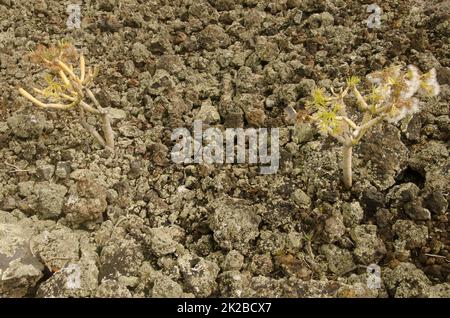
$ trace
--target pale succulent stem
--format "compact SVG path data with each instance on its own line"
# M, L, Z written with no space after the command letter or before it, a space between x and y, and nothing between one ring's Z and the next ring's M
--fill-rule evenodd
M352 145L347 143L343 145L343 166L342 164L343 172L343 176L344 186L348 189L352 187Z
M83 55L84 54L80 54L80 82L84 82L85 78L85 59Z
M364 111L366 111L370 108L369 107L367 103L363 97L360 93L354 86L352 90L357 100L359 108Z
M81 121L80 119L81 124L97 141L100 144L104 147L106 147L106 143L104 138L98 133L94 127L87 123L84 112L83 108L80 109L80 113Z
M360 130L365 130L369 129L383 120L385 118L382 116L378 116L380 117L376 117L363 124L360 128L362 129Z
M106 146L110 148L112 151L114 148L114 134L111 126L109 114L105 112L102 116L102 126L105 138L106 144Z
M91 90L88 88L86 88L86 91L88 96L97 108L101 111L103 110L103 109L98 101Z
M84 109L85 110L91 113L99 115L101 114L100 111L99 111L88 104L86 102L82 101L81 103L80 101L80 104Z
M74 104L57 104L51 103L47 104L40 101L33 96L22 88L19 88L19 93L23 96L29 100L34 104L39 107L49 109L54 109L61 110L68 109L74 106L72 105Z
M65 74L62 70L61 71L60 69L58 73L60 77L63 82L68 88L72 88L72 86L69 80Z
M346 122L352 129L357 129L357 125L349 118L345 116L336 116L337 121L338 120L342 120Z
M42 102L26 91L22 88L19 88L19 93L37 106L43 108L60 110L69 109L79 103L81 107L80 111L81 113L81 124L103 147L107 147L113 150L115 145L114 140L114 134L111 125L110 115L101 107L91 90L87 89L88 95L94 104L98 109L94 108L85 102L81 101L74 97L69 96L65 94L61 94L61 97L73 102L67 105L63 104L47 104ZM88 124L85 119L84 110L101 116L102 128L104 134L104 138L96 131L94 127ZM36 88L32 88L38 93L43 93L43 91Z
M61 70L67 73L71 79L79 83L79 79L76 76L71 68L63 62L59 60L56 61L56 62Z
M109 148L114 149L114 134L111 126L111 122L110 117L107 111L103 108L102 108L100 104L90 89L86 89L87 94L88 96L97 108L101 114L102 116L102 127L104 134L106 144Z

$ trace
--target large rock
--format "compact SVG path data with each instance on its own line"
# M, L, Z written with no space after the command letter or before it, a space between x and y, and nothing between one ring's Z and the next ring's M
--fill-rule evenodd
M180 268L185 284L189 291L194 293L198 297L208 297L216 290L217 286L216 279L220 270L218 265L214 262L209 261L203 258L187 254L185 254L177 260Z
M396 176L406 167L408 158L408 150L401 140L400 132L396 127L386 124L375 128L364 137L360 145L355 149L355 153L361 155L361 161L355 160L354 165L355 180L361 180L366 179L376 186L380 190L384 190L394 185ZM381 129L382 135L379 134Z
M446 283L438 284L432 286L431 282L427 277L420 269L416 268L414 264L410 263L401 263L393 269L387 268L382 271L382 279L387 289L391 296L398 298L428 297L432 298L441 297L449 297L450 293L450 284Z
M100 264L99 269L100 271L99 280L112 279L116 280L120 277L133 277L138 275L139 269L144 259L142 248L134 239L115 238L114 240L110 240L106 246L102 250L100 254Z
M36 137L41 135L46 125L46 120L45 116L41 113L37 113L35 114L16 114L8 118L7 122L13 134L18 137L26 139Z
M61 214L64 203L64 197L67 192L67 188L65 186L48 182L44 182L38 183L35 186L38 196L38 207L37 211L44 219L51 218L56 218Z
M421 247L425 245L427 241L428 237L428 228L423 225L418 225L414 222L409 220L399 220L393 225L393 229L399 241L405 242L407 249L411 249Z
M223 248L227 250L235 249L245 254L250 247L251 241L258 237L259 233L258 228L262 218L257 213L256 208L243 200L236 200L225 197L216 201L212 204L214 211L209 220L209 224L214 233L213 236L216 242Z
M88 222L95 222L101 220L103 212L105 211L107 206L106 195L106 189L94 180L86 178L78 181L77 184L70 188L68 197L65 203L64 210L67 220L74 225L79 225Z
M45 230L31 239L31 245L36 256L42 260L50 270L55 272L61 269L69 262L78 260L80 251L79 240L79 236L70 229L59 224L56 228L49 230Z
M40 285L36 295L38 297L52 298L71 297L87 297L92 296L98 286L98 270L94 261L89 259L83 259L77 262L69 262L60 270L53 274L50 278Z
M386 253L386 248L382 240L377 237L377 225L358 225L351 230L350 233L352 239L355 243L356 247L354 251L355 256L358 261L366 265L373 263L377 263Z
M32 252L30 248L30 239L33 234L32 229L16 224L0 224L0 295L3 297L21 297L26 296L42 277L43 275L44 266Z

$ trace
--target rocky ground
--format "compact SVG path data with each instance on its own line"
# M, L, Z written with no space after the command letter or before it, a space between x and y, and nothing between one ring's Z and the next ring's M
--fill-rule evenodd
M339 0L149 0L113 0L83 1L81 29L67 30L66 2L51 0L24 1L0 0L0 297L222 297L450 297L450 287L448 202L450 193L449 120L450 82L450 1L414 0L367 1ZM440 97L426 100L421 111L405 129L388 123L372 130L354 151L354 185L350 192L342 189L339 145L314 133L300 133L288 127L282 110L289 104L301 108L313 87L340 87L349 75L363 75L396 62L418 65L424 72L435 66L441 86ZM115 155L99 147L79 123L74 112L42 112L17 95L16 86L30 87L41 74L24 56L38 44L49 44L67 38L84 51L90 65L99 65L101 70L94 90L101 103L113 113L117 144ZM176 127L190 127L196 118L214 127L280 127L281 166L277 174L260 175L258 165L177 165L170 160L171 132ZM383 10L380 29L367 28L367 5L376 2ZM381 269L381 288L369 288L367 265L378 264Z

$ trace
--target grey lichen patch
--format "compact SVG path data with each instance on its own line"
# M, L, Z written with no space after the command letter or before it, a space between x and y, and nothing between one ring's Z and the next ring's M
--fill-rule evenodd
M401 263L394 269L386 268L382 273L382 279L390 294L398 298L423 297L429 296L431 282L422 271L418 269L411 263Z
M220 121L220 116L218 111L216 107L213 106L210 100L208 100L203 102L201 107L196 117L197 120L201 120L203 122L201 123L209 124L218 123L216 122Z
M236 250L231 250L233 251L228 252L224 260L221 265L222 270L226 271L231 270L235 270L239 271L242 267L244 262L244 256Z
M354 250L354 254L357 260L363 264L368 265L372 263L377 263L386 253L386 248L383 242L377 235L377 225L358 225L353 228L350 233L352 239L355 243L356 247Z
M408 150L401 140L400 136L400 131L392 125L384 125L376 129L370 134L368 134L365 141L362 141L357 152L361 155L361 163L363 164L360 169L355 169L356 173L360 173L361 179L365 179L377 186L380 190L384 190L395 184L395 178L406 166L408 158ZM377 129L383 131L383 138L379 138L379 133Z
M268 253L264 253L266 254L257 254L253 256L251 260L249 265L249 269L253 275L257 276L260 275L264 276L270 274L273 270L274 268L272 258L270 254Z
M314 136L314 132L315 132L313 127L314 126L309 123L301 123L297 125L296 125L294 130L293 137L293 141L298 144L301 144L312 140Z
M411 155L408 163L413 170L418 172L425 177L425 186L433 191L440 191L448 193L450 190L450 184L448 181L450 178L450 171L448 163L449 161L449 149L444 142L431 140L429 142L417 144L412 147Z
M56 219L61 215L64 203L65 196L67 192L67 188L65 186L48 181L41 182L27 181L18 184L18 193L21 200L18 201L18 207L25 212L31 214L36 214L43 219Z
M362 284L351 285L336 281L314 280L305 281L298 279L288 279L284 278L280 279L269 278L267 277L260 276L251 278L250 288L246 288L241 297L252 297L259 295L263 297L316 298L328 298L345 297L349 298L364 297L376 297L375 293L366 286L360 285Z
M102 250L100 254L99 278L102 280L105 279L117 279L122 276L127 277L137 277L139 274L139 270L144 258L142 247L132 239L117 238L109 241L107 245Z
M305 209L309 209L311 204L311 198L301 189L296 189L292 194L292 198L298 207Z
M415 170L423 173L428 172L435 170L441 166L444 162L448 162L449 152L448 147L442 142L432 140L425 144L423 143L416 145L412 148L412 153L409 160L409 165Z
M327 260L329 270L336 274L340 274L345 273L350 270L354 268L355 264L354 265L353 258L351 252L345 249L342 249L332 244L328 244L321 247L321 251L325 256Z
M263 37L258 37L256 43L255 51L260 60L265 62L269 62L276 59L276 58L279 53L279 49L277 43L274 41L267 40L267 38Z
M149 230L149 242L151 250L158 257L173 253L175 252L178 244L172 237L170 232L170 228L166 227L160 227L158 228L153 228Z
M324 227L324 238L328 243L332 243L337 241L338 240L345 234L346 230L345 226L343 222L343 218L342 214L338 211L334 211L332 216L331 216L325 220Z
M253 206L244 200L239 200L223 197L212 203L213 212L209 219L209 224L214 233L214 238L221 247L227 250L235 249L246 254L250 246L250 242L256 238L259 234L258 228L262 218L257 214L258 210L257 206Z
M242 297L244 291L250 282L251 276L249 272L241 272L237 270L231 270L229 271L225 271L219 275L218 279L219 285L219 289L220 293L226 297Z
M37 183L35 186L38 197L37 211L39 215L43 218L54 218L58 217L62 213L62 209L64 204L64 197L67 192L67 188L65 186L48 182L43 182L41 183Z
M342 211L343 219L345 226L350 227L350 228L355 226L359 224L363 219L364 215L364 211L361 206L359 202L353 202L351 203L344 203L342 206Z
M341 169L339 165L340 157L340 151L339 147L330 147L319 141L310 141L301 146L297 155L295 156L299 158L298 163L298 169L302 172L299 176L300 180L308 183L308 193L315 193L320 198L326 201L336 201L338 196L337 192L337 188L340 187Z
M282 253L285 251L286 243L286 234L282 233L278 231L262 230L258 238L257 245L260 251L265 253L266 251L272 255L277 255Z
M393 230L397 236L398 240L406 242L406 248L411 249L421 247L425 245L427 241L429 233L427 227L423 225L416 225L413 221L407 220L398 220L393 226Z
M37 162L37 167L36 171L37 177L41 180L49 181L53 176L55 171L55 169L54 165L49 164L40 162L38 164Z
M210 24L203 29L199 34L199 44L203 47L208 50L213 50L217 48L222 48L226 47L230 44L230 40L229 36L222 27L218 25Z
M144 62L147 60L148 60L150 53L147 49L145 45L139 42L137 42L133 44L131 52L135 62L140 63Z
M423 197L424 197L424 201L423 203L426 208L430 210L433 214L438 215L442 215L447 211L449 204L442 192L438 190L434 191L430 190L432 191L427 191Z
M184 296L183 290L180 284L179 284L168 277L163 275L161 275L155 279L153 283L153 286L151 294L153 298L179 298Z
M131 298L132 294L125 285L115 280L103 280L96 290L94 296L96 298Z

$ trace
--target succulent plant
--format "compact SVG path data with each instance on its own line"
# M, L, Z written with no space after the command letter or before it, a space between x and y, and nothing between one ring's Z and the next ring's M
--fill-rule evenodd
M114 134L111 127L109 114L100 104L89 87L92 83L98 73L97 67L86 69L85 63L85 59L82 53L79 54L74 46L68 42L60 42L56 45L46 47L41 45L34 51L30 53L31 61L41 65L46 69L43 79L43 88L33 87L33 91L40 95L44 98L45 102L38 99L23 88L18 89L19 93L38 107L52 110L62 110L77 109L80 116L80 121L83 127L90 132L93 137L104 147L114 150ZM93 126L89 125L86 120L86 112L99 116L101 119L104 136L100 135ZM72 64L79 60L79 69L76 73ZM91 104L85 101L86 96Z
M290 105L286 109L287 114L298 123L308 121L313 123L324 136L331 136L340 142L343 146L343 180L346 188L350 188L352 184L352 148L358 143L368 130L383 121L397 123L401 120L409 121L416 112L420 111L420 100L415 96L435 96L439 94L439 85L436 79L436 72L434 68L421 75L417 67L409 65L406 71L399 65L394 65L383 70L368 74L367 79L371 86L367 94L362 94L358 87L361 83L361 79L354 76L348 79L345 86L338 93L331 89L331 95L322 88L315 89L306 105L306 110L296 111ZM361 118L358 124L347 112L347 106L344 100L348 95L352 95L362 116L353 116Z

